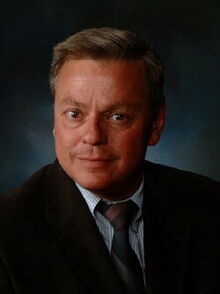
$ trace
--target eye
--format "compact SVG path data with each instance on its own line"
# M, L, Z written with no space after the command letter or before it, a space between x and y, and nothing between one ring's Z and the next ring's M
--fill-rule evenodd
M126 115L118 113L111 115L111 119L115 121L119 121L126 120L128 117Z
M77 111L67 111L66 114L67 119L72 119L80 117L79 116L79 112Z

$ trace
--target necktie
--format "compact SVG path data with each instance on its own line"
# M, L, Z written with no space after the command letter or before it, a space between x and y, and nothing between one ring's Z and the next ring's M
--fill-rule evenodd
M103 214L106 218L110 222L114 229L114 234L112 243L111 256L114 264L118 273L125 285L126 293L145 293L144 289L143 276L142 270L138 259L135 253L131 247L129 241L129 226L132 218L137 211L138 207L133 201L129 200L130 201L110 205L106 204L102 201L99 202L97 206L97 210Z

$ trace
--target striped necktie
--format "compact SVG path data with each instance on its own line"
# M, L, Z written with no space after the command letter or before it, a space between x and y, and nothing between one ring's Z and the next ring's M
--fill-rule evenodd
M97 206L97 210L102 213L105 217L111 224L114 229L114 234L112 243L111 256L114 264L118 273L125 285L126 293L133 293L137 294L142 293L146 293L144 289L143 274L141 266L139 261L129 242L129 226L132 219L138 209L138 207L133 201L129 200L130 201L110 205L106 204L102 201L99 202Z

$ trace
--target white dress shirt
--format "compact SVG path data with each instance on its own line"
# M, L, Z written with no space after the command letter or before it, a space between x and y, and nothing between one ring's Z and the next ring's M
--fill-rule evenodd
M129 198L125 200L121 201L107 201L98 197L89 191L80 186L77 182L76 184L77 188L78 188L86 202L90 211L93 216L101 234L102 234L105 243L110 253L111 250L112 242L113 238L114 230L110 223L100 212L95 209L99 201L103 200L108 204L112 204L126 201L131 200L136 203L139 208L129 227L129 241L133 250L136 254L139 260L143 270L143 275L145 270L144 247L143 218L142 213L143 193L143 189L144 181L142 181L141 185L135 193Z

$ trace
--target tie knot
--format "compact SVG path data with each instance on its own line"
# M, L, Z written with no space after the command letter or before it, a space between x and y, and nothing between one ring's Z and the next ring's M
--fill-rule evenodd
M97 210L102 213L111 224L115 230L120 231L124 231L128 229L132 218L137 211L138 207L133 201L129 200L130 201L120 203L112 204L107 204L102 201L99 202L97 206Z

